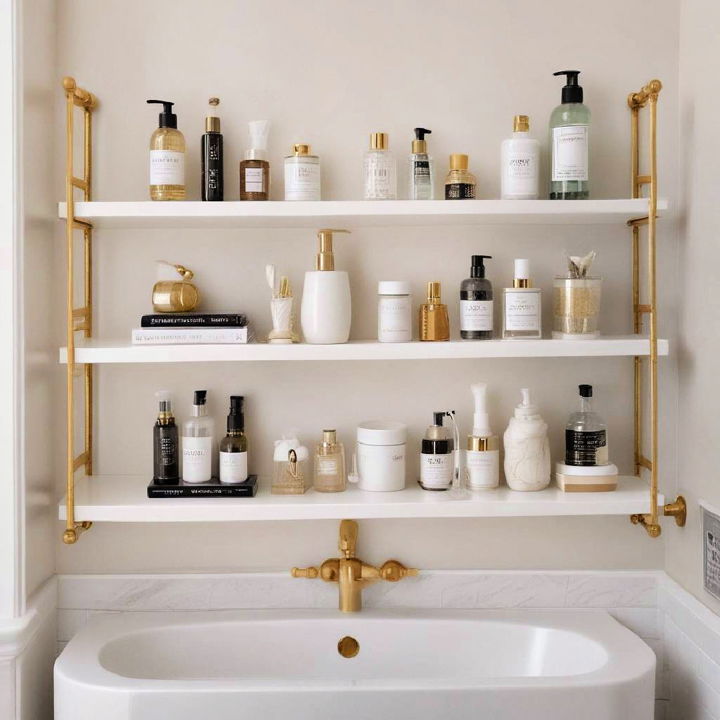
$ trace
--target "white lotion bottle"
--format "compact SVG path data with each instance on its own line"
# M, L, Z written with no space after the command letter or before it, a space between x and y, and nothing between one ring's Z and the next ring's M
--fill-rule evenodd
M499 484L499 438L492 432L487 411L487 383L476 383L470 386L474 397L475 408L472 434L468 436L466 456L466 485L471 490L484 490L497 488Z
M316 257L316 270L306 272L301 307L301 325L306 344L338 344L345 343L349 340L351 321L351 299L348 272L334 270L334 258L332 241L334 232L349 233L347 230L322 229L318 231L319 251Z
M507 484L513 491L538 491L546 488L550 482L550 454L547 425L540 415L537 407L530 402L530 389L522 388L522 403L517 406L504 434L504 446L505 452L504 467Z
M201 483L210 481L212 477L213 461L215 454L213 446L214 438L214 420L208 416L206 403L207 391L198 389L194 394L193 413L192 417L183 423L182 438L182 480L187 483Z
M530 137L529 132L529 117L525 115L515 115L512 137L503 141L501 147L501 199L537 199L539 194L539 162L540 148L539 141Z

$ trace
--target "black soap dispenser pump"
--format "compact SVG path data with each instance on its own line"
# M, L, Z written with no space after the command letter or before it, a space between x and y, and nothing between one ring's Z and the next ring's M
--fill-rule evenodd
M201 196L203 201L222 201L224 197L223 152L223 136L220 131L221 127L220 118L214 115L208 115L205 119L205 132L202 137L202 181ZM214 110L220 103L219 98L213 97L209 99L209 106Z
M487 340L493 338L494 330L494 319L493 290L491 282L485 277L484 259L492 259L492 256L474 255L471 258L471 266L470 277L462 281L460 289L460 334L462 339L469 340Z
M561 104L553 110L550 120L550 140L552 159L549 198L554 199L589 199L589 132L591 117L590 110L583 103L583 88L579 85L578 78L580 71L572 70L555 72L555 76L566 75L566 84L562 87Z

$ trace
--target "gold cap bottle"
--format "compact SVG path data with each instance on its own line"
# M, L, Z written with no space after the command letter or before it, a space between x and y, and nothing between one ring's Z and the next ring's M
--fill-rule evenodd
M449 157L450 170L467 170L469 158L467 154L451 154Z
M205 132L214 132L219 133L221 130L220 118L216 116L208 115L205 119ZM217 107L220 102L219 98L213 97L208 100L209 105L213 108Z
M441 282L432 281L427 284L427 301L421 305L419 313L419 336L421 341L449 341L449 319L447 306L441 302Z
M307 156L311 155L311 146L307 144L293 144L293 155L298 156Z

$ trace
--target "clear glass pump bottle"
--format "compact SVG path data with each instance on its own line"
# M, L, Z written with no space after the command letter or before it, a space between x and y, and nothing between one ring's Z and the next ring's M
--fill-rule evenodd
M184 135L177 129L177 115L173 113L173 102L158 100L147 100L148 104L163 104L163 112L159 114L158 128L152 134L149 145L150 156L149 189L150 199L156 201L186 200L185 171L185 157L186 147Z
M409 176L408 199L413 200L432 200L434 196L433 160L428 153L426 135L431 134L431 130L424 128L414 128L415 138L412 142L411 151L409 158Z
M182 438L182 457L183 461L182 474L183 481L189 483L200 483L210 481L212 477L213 467L213 456L214 420L207 415L207 390L197 390L194 394L194 399L192 417L183 423Z
M593 389L591 385L579 384L580 410L570 415L565 432L566 449L565 464L576 466L594 466L607 465L609 461L607 437L607 426L605 422L592 408Z
M388 200L397 198L397 176L396 161L389 149L389 143L388 134L383 132L371 133L370 140L370 148L364 155L364 200Z
M552 157L549 199L561 199L568 200L589 198L589 130L591 115L589 108L583 104L583 89L578 83L579 71L570 70L553 73L557 76L566 75L566 84L562 89L561 104L554 109L550 118L550 144Z
M345 456L343 444L337 441L337 434L335 429L323 430L323 440L316 447L314 467L314 489L319 492L343 492L346 488L346 477Z
M484 259L492 259L493 256L473 255L471 259L471 270L470 277L462 281L460 291L460 334L462 339L475 340L485 340L493 338L493 319L494 309L492 284L485 276Z
M447 412L433 412L433 424L429 426L421 444L421 464L419 485L425 490L434 491L449 490L452 485L454 468L454 443L448 429L442 424Z
M229 413L227 417L227 435L219 442L219 475L221 483L241 483L248 479L248 441L244 431L244 413L243 408L244 396L231 396Z

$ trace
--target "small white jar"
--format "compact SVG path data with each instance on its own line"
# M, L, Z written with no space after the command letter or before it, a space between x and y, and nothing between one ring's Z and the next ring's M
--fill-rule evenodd
M406 470L406 450L407 426L400 422L381 420L361 422L357 429L357 476L358 485L361 490L381 492L398 491L405 488Z
M380 281L378 285L378 341L390 343L412 342L412 298L410 290L410 283L406 281Z

